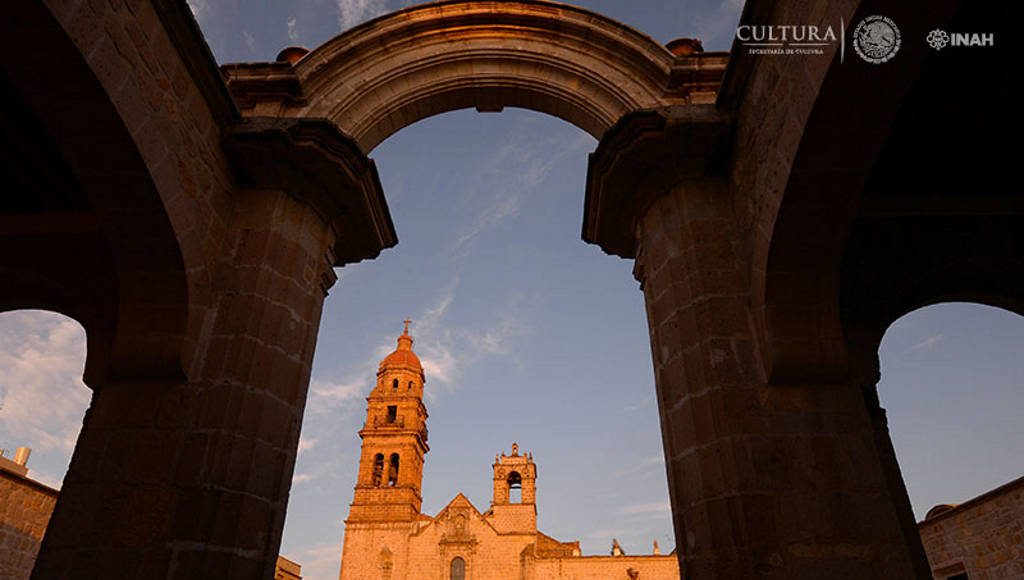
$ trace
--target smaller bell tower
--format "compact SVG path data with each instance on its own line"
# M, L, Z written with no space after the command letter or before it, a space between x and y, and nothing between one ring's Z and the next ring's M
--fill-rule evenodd
M493 498L490 512L491 522L498 531L505 533L536 533L537 528L536 519L537 515L536 504L536 483L537 471L531 453L520 454L518 444L513 443L510 456L503 453L496 456L493 466Z
M423 399L425 377L420 361L412 349L413 340L409 333L410 320L406 320L404 332L398 337L396 350L383 359L379 366L375 387L367 398L367 419L359 433L363 443L354 497L347 522L382 522L411 521L420 515L422 478L425 455L428 451L426 422L427 414Z

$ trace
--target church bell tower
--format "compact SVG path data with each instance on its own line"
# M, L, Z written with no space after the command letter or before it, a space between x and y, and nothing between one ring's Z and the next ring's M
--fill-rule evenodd
M536 533L537 528L536 491L537 470L531 453L520 454L518 444L512 443L511 456L503 453L496 456L493 466L493 497L490 512L492 525L502 533Z
M423 400L425 377L420 361L412 349L413 340L409 333L410 321L406 320L404 332L397 338L397 349L382 360L377 373L376 385L368 397L367 419L359 434L363 442L356 486L347 523L366 522L391 522L412 521L419 515L422 501L421 493L424 458L428 450L426 420L428 415Z

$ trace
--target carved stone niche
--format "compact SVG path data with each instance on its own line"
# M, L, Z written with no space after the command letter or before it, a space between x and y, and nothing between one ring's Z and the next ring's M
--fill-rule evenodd
M387 547L383 547L379 556L379 567L381 571L381 576L383 580L390 580L392 576L393 564L393 554Z
M469 510L453 510L448 513L444 524L445 530L439 543L443 555L450 549L466 550L471 553L475 551L478 542L474 534L471 533L468 528L469 516Z

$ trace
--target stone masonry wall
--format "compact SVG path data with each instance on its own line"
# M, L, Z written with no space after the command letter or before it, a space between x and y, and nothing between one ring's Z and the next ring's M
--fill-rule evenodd
M63 2L52 0L45 3L84 56L121 116L150 172L176 234L189 275L192 300L190 316L192 328L199 328L206 313L212 265L225 251L227 225L230 220L233 179L221 147L221 128L200 88L195 82L150 2Z
M0 578L7 580L20 580L29 578L45 531L56 502L57 491L31 480L0 470Z
M678 580L680 576L679 564L675 555L657 556L643 555L645 556L595 556L556 558L535 560L524 576L530 580L556 579L561 580L626 580L631 578L630 571L640 574L636 577L642 580Z
M919 528L934 578L943 580L952 575L965 572L971 580L1024 578L1024 476L1003 486L920 523Z

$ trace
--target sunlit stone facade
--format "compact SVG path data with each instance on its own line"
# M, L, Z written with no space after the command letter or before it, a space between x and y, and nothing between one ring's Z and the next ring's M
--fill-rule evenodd
M360 433L363 443L354 497L345 527L340 580L443 580L537 579L595 580L610 579L677 580L680 576L676 554L626 555L618 548L609 556L582 556L578 541L560 542L537 530L537 468L531 453L522 453L514 443L509 454L497 454L493 466L493 496L491 506L482 513L460 492L438 514L431 516L421 512L421 492L424 458L427 451L426 409L423 401L424 369L413 351L407 323L396 350L380 362L376 384L368 399L367 421Z

